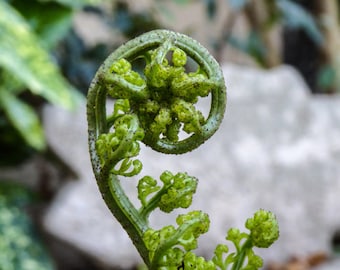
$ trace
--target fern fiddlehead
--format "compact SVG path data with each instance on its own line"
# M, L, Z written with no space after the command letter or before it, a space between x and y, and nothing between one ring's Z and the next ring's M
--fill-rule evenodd
M215 269L221 265L225 246L219 248L213 260L207 262L190 251L197 247L197 238L208 230L209 224L208 216L200 211L192 211L185 215L180 215L177 219L178 228L167 226L158 231L149 228L148 219L151 212L157 208L167 213L177 208L186 208L190 206L197 184L197 179L184 173L173 173L165 171L158 181L150 176L145 176L140 179L138 185L138 197L142 205L138 210L131 202L120 185L118 176L130 177L138 174L142 168L142 162L137 159L141 142L157 151L168 154L179 154L191 151L203 143L215 133L223 118L226 102L226 90L222 72L218 64L208 51L197 42L185 35L166 30L155 30L140 36L124 44L109 56L98 70L88 92L87 105L89 144L92 165L99 189L105 202L113 214L130 236L146 265L150 269L177 269L182 266L186 269ZM208 115L204 116L196 106L199 99L210 95L211 107ZM108 98L115 99L113 108L108 114L106 106ZM195 63L195 70L188 73L188 59ZM141 72L136 70L142 61L143 65ZM182 133L188 134L183 138Z

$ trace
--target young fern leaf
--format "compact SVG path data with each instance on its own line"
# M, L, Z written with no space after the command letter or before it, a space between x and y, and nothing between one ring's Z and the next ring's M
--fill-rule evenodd
M250 233L240 232L240 230L236 228L231 228L227 234L226 239L232 242L236 251L228 255L229 249L226 245L219 244L215 250L214 256L212 260L217 267L222 270L232 269L233 270L250 270L259 269L263 264L262 258L256 255L253 250L254 247L263 248L267 248L277 240L279 236L279 229L277 221L274 215L270 212L261 209L256 212L252 218L247 219L245 225L247 229L249 229Z
M200 270L227 269L231 266L232 270L257 269L263 262L252 251L253 246L267 247L278 237L278 227L274 216L267 212L259 212L245 223L251 234L241 233L235 229L229 231L227 238L234 243L237 252L227 255L228 247L224 245L218 245L212 260L207 260L194 254L192 250L196 249L199 236L208 231L210 221L207 214L200 211L192 211L177 218L177 228L171 225L158 230L151 229L148 221L149 215L157 208L166 213L170 212L177 208L186 208L190 206L197 186L197 179L184 173L173 174L167 170L162 173L159 182L150 176L145 176L140 179L137 188L141 206L138 210L128 198L120 184L118 176L130 177L139 174L142 169L142 163L137 157L140 151L140 142L159 152L167 154L182 154L196 149L216 132L223 118L226 102L226 90L222 72L216 60L196 41L184 35L166 30L155 30L142 35L121 46L108 57L98 70L90 86L87 99L87 110L89 147L92 165L99 189L105 202L112 213L129 235L148 269L153 270L161 270L196 269ZM199 99L208 96L212 99L209 113L206 117L196 106ZM138 72L133 69L134 63L137 59L146 61L142 72ZM197 71L187 72L187 61L188 57L197 64ZM107 113L107 99L114 99L112 113ZM243 266L246 259L247 266Z
M187 208L191 205L192 201L193 194L195 193L197 185L197 179L189 176L185 173L178 173L175 175L168 171L166 171L161 174L160 179L163 183L162 187L158 186L156 180L149 176L146 176L141 179L138 184L138 197L142 203L142 207L139 211L141 215L146 219L154 209L158 207L162 211L168 213L172 211L177 208ZM147 200L147 198L151 193L155 193L151 199Z
M152 229L147 230L144 236L144 240L147 244L147 246L150 251L150 260L154 262L155 265L150 268L155 269L166 267L177 266L181 264L187 252L197 248L197 238L202 234L208 231L210 222L207 214L203 213L200 211L192 211L187 214L178 216L176 220L178 227L176 230L172 225L164 227L160 230L156 231Z

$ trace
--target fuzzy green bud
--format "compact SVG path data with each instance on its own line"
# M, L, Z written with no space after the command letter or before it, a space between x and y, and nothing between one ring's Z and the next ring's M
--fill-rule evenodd
M169 181L170 175L161 175L162 179L167 181L172 182L167 189L165 194L162 195L159 203L159 207L161 211L169 213L170 212L177 208L188 208L191 204L193 195L196 191L197 183L197 179L189 176L185 173L178 173Z
M172 59L174 66L179 67L181 67L185 65L187 61L187 57L185 52L182 50L178 48L175 48L174 50Z
M131 69L131 64L125 59L123 58L118 60L113 63L110 69L110 71L120 75L128 73Z
M183 269L188 270L215 270L216 268L213 262L211 261L207 261L202 257L197 256L193 253L191 252L185 253L183 265Z
M246 228L250 230L250 237L254 246L262 248L267 248L277 240L279 236L279 228L277 220L274 214L270 212L261 209L256 212L253 217L248 219L245 224Z

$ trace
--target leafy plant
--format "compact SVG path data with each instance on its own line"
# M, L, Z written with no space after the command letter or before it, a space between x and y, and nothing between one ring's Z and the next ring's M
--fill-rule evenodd
M0 269L13 270L19 269L22 270L50 270L54 269L52 261L35 229L31 220L25 209L26 207L36 200L34 194L18 184L1 180L0 183Z
M34 149L40 151L45 149L46 143L36 108L29 102L22 98L23 94L28 90L33 96L42 98L53 104L69 109L74 108L82 97L68 82L62 75L59 68L51 57L50 52L57 42L66 34L70 27L73 10L86 4L99 1L84 0L78 1L28 1L11 0L0 2L0 117L1 127L13 126L23 139L25 143ZM1 145L5 145L9 142L6 138L11 136L1 133Z
M222 72L218 64L208 51L197 42L185 35L165 30L155 30L142 35L126 43L111 54L100 67L89 89L87 100L87 107L89 146L93 169L99 189L108 207L126 231L140 254L148 269L234 269L257 269L262 266L262 259L254 254L253 247L267 248L278 238L279 234L277 221L272 213L260 209L252 218L246 220L246 228L251 232L245 233L234 228L228 231L226 239L233 243L236 251L230 253L227 245L221 244L216 247L213 258L209 261L191 252L198 246L198 237L208 231L210 222L207 214L197 210L177 216L176 226L170 225L157 230L150 227L148 220L151 213L158 208L166 214L178 208L189 208L197 186L197 179L184 173L163 172L158 180L150 176L144 176L139 180L137 188L140 207L134 206L120 185L119 176L131 177L141 173L142 163L137 157L140 150L140 141L158 152L169 154L179 154L188 152L198 147L214 134L223 119L226 102L226 91ZM196 106L199 98L211 97L211 108L208 116L204 116ZM106 103L107 98L114 98L116 103L107 115ZM141 61L145 62L143 73L139 73L134 70L135 64ZM194 71L189 72L188 57L196 64Z

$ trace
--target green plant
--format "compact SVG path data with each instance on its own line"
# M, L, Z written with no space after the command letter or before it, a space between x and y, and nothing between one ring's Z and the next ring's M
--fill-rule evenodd
M28 215L27 207L30 207L39 201L36 194L33 193L25 187L3 179L0 179L0 269L13 270L19 269L22 270L51 270L55 269L51 258L48 252L31 219L31 215Z
M186 208L190 206L197 186L197 179L184 173L162 172L159 181L150 176L145 176L140 179L137 188L141 204L139 210L133 205L122 189L118 176L131 177L137 175L142 170L142 162L136 158L139 153L141 142L157 151L168 154L181 154L195 149L213 135L220 125L224 114L226 102L226 91L222 72L218 64L208 51L197 42L184 35L165 30L155 30L142 35L121 46L107 58L98 71L89 89L87 106L89 145L93 169L99 189L108 207L126 231L149 269L258 269L262 264L262 259L254 254L253 247L269 247L278 237L278 224L273 214L263 210L257 211L253 218L247 219L246 226L251 233L242 233L237 229L230 229L226 238L235 245L235 252L228 254L228 245L221 244L216 247L213 258L209 261L197 256L191 251L197 248L197 238L208 231L210 221L207 214L200 211L193 211L178 216L176 220L177 227L170 225L158 230L152 229L147 221L149 216L157 207L166 214L177 208ZM204 116L195 106L198 100L211 95L211 108L208 116ZM107 98L115 99L113 110L107 116L106 109ZM133 70L136 62L145 62L144 73L139 73ZM188 57L195 63L192 73L188 71Z
M23 160L25 155L34 151L42 151L46 149L46 143L39 117L39 105L44 100L67 109L72 109L76 107L82 97L78 92L64 77L51 55L58 42L63 39L72 26L72 17L74 13L85 5L98 4L104 0L49 0L45 1L37 0L28 1L14 0L0 1L0 135L0 152L4 155L0 155L0 165L9 165Z

